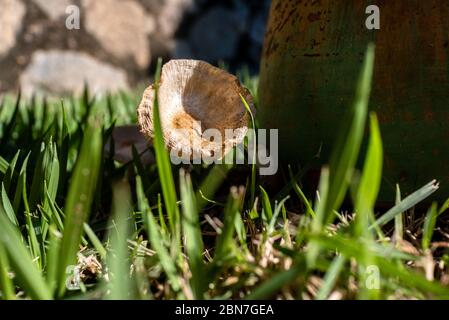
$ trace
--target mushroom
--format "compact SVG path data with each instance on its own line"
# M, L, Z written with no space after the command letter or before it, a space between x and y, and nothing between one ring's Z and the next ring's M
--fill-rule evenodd
M172 60L163 66L158 91L158 104L162 130L166 147L174 154L183 159L211 159L218 160L222 158L236 145L242 142L248 130L248 125L250 117L242 101L241 96L246 100L252 112L254 112L253 99L249 91L241 85L237 78L227 72L202 61L194 60ZM153 121L154 84L145 90L137 112L141 131L151 140L154 134ZM207 132L216 134L206 135ZM231 135L229 129L233 130Z

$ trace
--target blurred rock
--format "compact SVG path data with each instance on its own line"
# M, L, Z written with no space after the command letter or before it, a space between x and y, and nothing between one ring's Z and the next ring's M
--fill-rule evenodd
M127 77L125 72L100 61L84 53L67 51L51 50L49 51L37 51L33 54L31 62L20 78L20 84L25 95L32 95L33 93L44 94L51 93L61 95L74 93L79 94L83 92L85 82L87 83L92 93L115 91L128 88Z
M66 14L66 11L67 7L74 4L74 0L31 0L38 5L40 9L44 11L50 19L54 20L58 20L61 17Z
M82 0L86 22L85 20L85 26L88 32L92 34L108 52L121 59L133 58L139 67L143 68L148 67L150 60L150 45L148 36L155 28L155 24L154 20L151 16L147 15L143 7L137 2L133 0Z
M22 21L26 11L26 8L20 0L0 0L0 58L8 53L10 49L14 47L16 43L16 38L17 34L22 27Z
M21 86L29 88L38 88L54 94L72 89L79 90L83 83L74 86L75 79L83 79L83 71L89 76L90 82L97 88L111 88L102 79L98 85L93 83L95 72L88 70L77 70L72 66L60 66L62 58L53 52L70 52L71 62L83 68L94 65L104 67L114 74L118 74L117 79L111 79L112 83L125 83L133 86L147 80L153 72L155 58L162 57L165 61L176 58L202 59L214 64L223 61L232 73L245 66L254 73L258 71L266 17L269 9L270 0L0 0L0 92L15 91ZM66 28L67 17L74 19L73 10L67 11L68 6L76 5L80 10L80 28ZM63 74L57 76L55 70L50 73L48 83L43 80L44 75L36 75L37 61L40 69L56 65L63 70ZM58 60L53 63L47 60L55 56ZM35 57L45 57L45 63ZM75 77L68 74L75 71ZM28 86L25 81L32 81Z
M151 14L156 22L156 28L157 32L154 32L150 37L152 46L152 50L155 56L154 57L162 56L167 57L171 56L172 53L175 48L175 35L179 29L184 18L190 13L196 10L196 0L140 0L141 4L146 8L147 12Z
M241 31L241 21L235 12L232 11L223 7L216 7L211 9L203 16L199 18L193 26L189 37L193 51L197 58L209 61L216 61L231 58L236 52L237 47Z

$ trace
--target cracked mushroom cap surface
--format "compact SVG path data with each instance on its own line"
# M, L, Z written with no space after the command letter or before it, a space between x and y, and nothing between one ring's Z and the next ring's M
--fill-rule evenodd
M168 149L176 154L181 158L215 157L220 159L236 145L242 142L248 130L250 116L241 99L240 95L244 97L254 115L253 98L248 90L242 86L237 78L227 72L202 61L194 60L172 60L163 66L158 91L158 102L161 124L165 143ZM153 122L153 105L155 93L153 84L145 90L137 111L139 124L143 133L152 141L154 133ZM215 139L203 134L212 131L207 129L214 129L214 136L219 133L222 139ZM233 130L234 135L226 134L228 129Z

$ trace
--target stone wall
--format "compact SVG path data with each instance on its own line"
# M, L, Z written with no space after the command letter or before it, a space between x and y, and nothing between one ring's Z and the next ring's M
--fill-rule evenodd
M222 60L234 70L247 65L253 72L257 72L270 0L63 0L0 0L0 92L16 90L20 87L25 94L36 92L59 94L80 93L86 81L94 92L112 91L133 86L137 83L148 79L157 57L169 58L198 58L215 64Z

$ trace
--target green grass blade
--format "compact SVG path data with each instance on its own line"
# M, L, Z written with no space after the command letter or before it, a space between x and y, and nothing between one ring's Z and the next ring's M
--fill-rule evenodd
M268 194L262 186L259 186L261 192L262 206L264 211L263 213L263 217L268 224L272 219L273 215L273 213L272 208Z
M395 223L394 239L397 241L398 240L402 240L403 238L404 231L403 218L403 214L402 212L397 215L396 215L394 219ZM397 183L396 188L396 194L395 205L398 205L401 201L401 193L399 185Z
M9 167L9 165L8 161L4 159L4 158L0 156L0 172L1 174L5 174L7 171Z
M306 209L306 214L307 214L314 218L315 217L315 213L309 201L299 186L293 173L290 166L289 167L289 173L291 181L291 184L295 192L298 196L305 207Z
M438 210L438 216L439 216L445 212L449 207L449 197Z
M182 170L180 172L180 190L182 202L182 213L183 211L182 222L183 232L185 240L185 248L191 273L191 277L190 281L193 294L195 299L202 299L207 286L206 279L204 275L205 271L204 262L202 256L204 249L200 226L194 193L190 176Z
M168 251L165 247L162 241L162 236L159 228L151 212L147 211L144 215L150 240L151 245L157 254L162 267L170 280L171 285L174 291L179 291L181 288L181 284L178 275L176 264L174 258L173 260Z
M369 248L368 244L375 243L374 236L369 228L370 221L373 221L374 212L374 208L380 187L382 178L383 156L383 150L381 137L377 118L374 113L370 115L370 138L367 153L361 178L355 196L355 209L357 214L355 218L354 235L356 239L364 239L360 248L362 253L358 260L358 269L359 283L363 284L366 283L368 275L366 271L367 267L376 263L376 257ZM378 290L367 290L366 286L362 286L358 292L359 299L364 300L377 298Z
M275 274L268 280L260 285L244 299L247 300L258 300L271 298L278 291L289 284L291 284L303 273L305 273L305 266L303 262L299 261L288 270L279 272Z
M323 283L318 292L315 298L317 300L326 300L330 294L338 279L340 273L347 259L342 255L338 255L334 260L328 270L324 278Z
M99 255L103 260L105 258L107 254L106 250L100 240L95 233L87 223L84 223L84 230L88 238Z
M57 152L57 147L56 143L54 143L49 145L48 158L45 163L45 178L44 185L45 183L44 192L46 189L46 196L43 197L44 209L48 209L51 203L55 201L58 189L60 170L59 162Z
M181 283L178 274L175 260L173 260L163 242L163 239L160 228L157 224L147 200L144 194L141 177L137 175L136 180L136 188L138 208L142 215L146 231L148 235L151 246L156 252L161 265L170 281L172 289L176 292L181 289Z
M426 215L425 221L424 223L422 241L422 247L424 250L428 250L432 239L438 215L438 210L437 203L433 203Z
M5 250L2 243L0 241L0 286L1 298L4 300L14 300L16 299L13 282L9 275L10 268L8 258Z
M287 196L278 203L275 204L275 210L273 214L273 216L268 226L268 234L270 235L275 229L275 225L282 208L283 208L285 203L290 197L291 196Z
M393 259L377 256L376 259L376 266L381 270L383 275L386 276L397 277L400 281L402 286L408 286L411 288L420 290L426 294L436 295L439 298L445 299L449 298L449 288L446 287L436 282L429 281L423 276L416 272L407 270L404 265L400 265L394 261L390 261ZM363 250L359 244L349 239L345 239L337 236L329 237L326 235L310 235L310 238L316 240L325 248L332 250L337 250L347 257L353 257L356 259L363 255Z
M148 190L150 186L149 179L145 179L146 175L147 177L147 172L146 172L141 160L141 156L134 145L132 145L132 148L133 162L138 175L145 178L142 181L144 189L144 190Z
M163 212L162 205L161 195L162 194L158 193L157 200L157 208L159 219L160 226L162 234L165 235L169 234L169 231L166 224L165 219Z
M107 264L110 271L110 282L108 283L110 292L107 298L114 300L126 300L132 298L132 294L133 284L130 275L130 263L128 253L128 248L127 241L130 236L131 228L131 224L130 220L132 212L131 201L131 192L129 184L126 180L122 180L113 184L113 214L110 231L110 239L111 249L107 255Z
M234 165L220 164L215 164L212 168L207 176L202 182L198 189L196 196L196 200L199 212L201 211L208 202L206 199L211 199L215 194L218 189L226 178L227 175L233 166Z
M12 223L17 227L19 227L19 223L17 219L16 215L9 199L4 185L2 182L1 199L1 204L3 208L4 211Z
M239 241L244 250L247 250L247 234L245 225L241 214L238 212L235 216L234 226Z
M13 113L11 117L7 122L0 139L0 150L4 151L3 150L3 147L7 145L6 141L11 140L11 137L16 124L18 119L21 100L21 91L17 96L15 104Z
M165 146L159 112L158 91L159 82L161 70L161 61L159 58L158 65L156 74L154 87L155 91L153 109L153 116L154 136L153 143L155 151L157 166L162 189L163 196L168 217L170 229L174 237L177 235L176 225L179 224L179 209L177 203L177 198L176 191L169 154Z
M350 184L354 167L358 158L359 152L363 138L371 89L371 83L373 74L375 49L374 45L370 44L366 52L363 67L358 81L354 100L352 106L348 110L330 160L329 173L326 183L326 192L322 197L315 212L317 216L313 219L312 226L312 232L320 232L324 226L331 222L334 216L334 211L339 208L345 197ZM319 252L319 248L316 244L311 243L307 258L310 268L314 265Z
M252 112L250 107L244 97L240 93L240 97L246 110L250 114L251 122L251 127L252 131L248 131L248 138L249 146L253 145L253 149L247 151L252 153L253 162L251 166L251 182L250 187L251 185L250 196L250 206L252 207L254 203L255 197L256 188L257 164L257 140L255 132L256 128L254 116Z
M356 237L362 236L366 236L369 226L369 222L372 215L381 183L382 176L383 156L383 150L379 127L376 115L372 114L370 118L370 139L367 154L361 179L357 190L355 202L355 209L357 213L356 220Z
M45 179L45 164L47 161L48 156L49 144L42 141L37 161L34 167L34 171L30 191L29 202L29 206L32 212L36 209L38 204L41 203L41 197L43 194L43 183Z
M54 225L50 224L49 229L49 246L47 250L47 260L46 272L47 270L46 278L48 285L51 289L54 294L57 288L57 274L59 258L59 253L62 235L57 229Z
M237 215L240 215L240 211L244 195L244 189L240 188L232 187L230 193L224 212L224 226L216 241L215 254L214 259L214 263L216 263L226 256L232 253L235 248L235 244L233 240L233 237L235 229L235 223Z
M33 222L34 219L30 210L26 202L25 209L25 215L26 227L30 252L37 266L41 269L42 267L42 263L41 248L40 243L37 237L36 232L35 226ZM25 200L26 194L26 189L24 184L23 196Z
M43 209L44 212L51 212L49 218L49 219L57 228L60 232L63 232L64 228L62 218L60 213L56 207L55 200L51 198L50 194L48 192L46 187L45 186L46 199L49 209L47 210Z
M8 193L9 191L10 185L13 179L13 178L15 171L15 167L20 154L20 149L15 155L11 161L3 179L3 182L5 186L5 189Z
M59 163L57 152L57 144L51 141L47 144L47 149L44 156L43 167L44 178L43 183L43 187L40 196L39 194L40 201L43 205L43 211L51 213L52 211L50 209L51 203L54 203L57 194L59 181L59 176L60 172ZM46 240L49 225L45 220L41 220L41 229L42 247L44 246L45 238ZM45 263L45 254L43 254L43 260ZM41 251L45 253L44 249Z
M427 198L436 191L438 190L439 186L436 180L433 180L421 188L404 199L398 204L396 205L375 221L375 223L370 226L370 228L379 227L384 225L392 220L398 215L406 211L422 201Z
M62 188L66 186L67 167L70 147L69 145L71 138L69 131L69 126L67 118L67 114L65 108L64 102L61 102L61 116L62 128L60 131L59 151L60 172L59 176L60 184L59 192L63 192L66 191Z
M320 217L323 217L326 206L329 187L329 167L322 167L321 172L320 179L318 189L318 193L317 200L315 204L315 209L316 217L312 221L312 232L317 233L324 232L325 227L324 223L320 219ZM309 268L313 268L320 250L319 245L312 240L309 244L309 249L307 253L307 262ZM298 223L298 233L297 240L300 240L303 225Z
M73 172L64 209L65 210L64 231L61 244L60 257L60 261L58 269L58 282L59 284L58 295L62 296L65 291L66 268L71 265L75 264L83 229L83 225L88 217L93 199L98 177L102 151L102 133L98 124L90 123L86 131L78 158Z
M26 172L28 161L30 156L29 152L27 156L25 159L22 164L21 170L20 171L16 188L14 196L13 206L14 212L18 212L21 201L23 197L23 193L24 187L26 184Z
M325 210L322 212L324 217L318 217L323 223L327 223L332 217L332 212L339 208L347 192L353 170L358 158L360 147L363 139L369 100L371 89L371 84L374 67L374 58L375 52L374 45L370 44L366 52L364 64L358 82L355 97L352 107L348 110L347 119L342 125L343 130L341 132L334 147L334 151L331 157L329 169L330 170L329 183L329 193L327 198Z
M36 265L31 258L28 250L21 240L21 236L18 230L10 221L1 208L0 209L0 241L8 256L12 271L14 272L19 283L31 298L36 299L42 299L47 300L52 298L51 292L44 280Z

